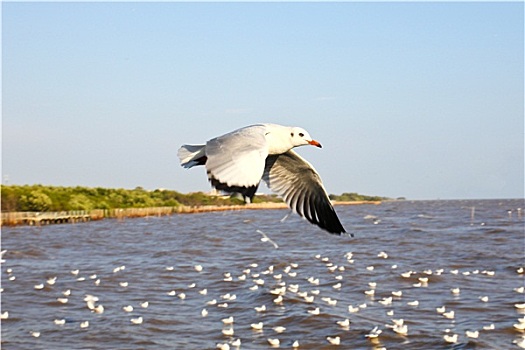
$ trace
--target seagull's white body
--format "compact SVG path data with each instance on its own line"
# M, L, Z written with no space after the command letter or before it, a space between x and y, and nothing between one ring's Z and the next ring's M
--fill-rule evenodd
M219 190L232 193L241 193L247 202L252 199L259 185L260 181L264 180L268 187L282 196L291 209L308 220L331 233L340 234L345 232L335 212L319 175L313 166L291 149L295 147L306 145L321 147L320 143L312 139L307 131L298 127L290 127L273 124L258 124L242 128L210 140L204 145L183 145L178 152L178 156L183 167L188 168L198 165L205 165L209 179L213 187Z

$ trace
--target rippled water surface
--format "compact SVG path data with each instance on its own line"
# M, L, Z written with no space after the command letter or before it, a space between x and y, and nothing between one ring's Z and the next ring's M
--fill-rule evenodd
M7 249L2 266L2 312L9 316L1 322L2 349L215 349L218 344L231 344L240 339L240 349L269 349L268 338L279 338L281 348L291 348L296 340L300 349L449 349L513 349L524 334L514 327L525 314L514 305L524 303L524 275L517 272L524 264L524 222L516 208L525 208L524 200L436 201L393 202L375 206L336 206L344 226L356 237L329 235L294 215L281 223L285 210L236 211L94 222L37 227L2 228L2 249ZM84 300L87 294L99 297L94 306L103 305L103 313L91 311ZM408 335L397 334L392 328L393 320L403 319ZM447 318L435 309L443 306L454 313L454 318ZM446 343L444 336L458 334L457 343ZM375 339L367 337L375 326L382 332ZM340 346L331 345L326 339L340 336ZM349 318L350 326L343 328L335 322ZM251 324L263 322L262 332L252 329ZM465 332L478 330L478 338L468 338ZM280 247L275 248L259 231L263 232ZM66 303L56 300L69 290ZM234 324L226 325L221 321L231 316ZM266 311L257 312L254 308L266 305ZM130 313L122 309L129 304L134 308ZM278 326L286 327L280 334L273 328ZM143 323L135 324L130 321L140 317ZM51 285L46 281L54 276L57 280ZM279 293L283 294L281 303L276 303ZM310 313L318 307L319 315ZM457 287L460 294L451 293Z

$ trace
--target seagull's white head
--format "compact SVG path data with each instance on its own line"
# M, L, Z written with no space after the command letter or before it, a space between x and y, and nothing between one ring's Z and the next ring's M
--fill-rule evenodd
M292 127L291 130L290 135L292 143L295 147L305 145L312 145L321 148L321 144L317 141L312 139L312 138L307 131L302 128L298 127Z

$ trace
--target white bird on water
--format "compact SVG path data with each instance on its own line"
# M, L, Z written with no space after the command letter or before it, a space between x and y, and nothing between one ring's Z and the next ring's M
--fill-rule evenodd
M341 234L346 232L338 218L319 175L312 165L292 150L295 146L312 145L320 148L321 144L313 139L306 130L298 127L290 127L273 124L259 124L245 127L207 141L205 145L183 145L177 153L183 168L190 168L197 165L205 165L210 182L217 190L242 194L246 201L252 200L261 180L265 181L269 188L281 195L291 209L312 223L333 234Z

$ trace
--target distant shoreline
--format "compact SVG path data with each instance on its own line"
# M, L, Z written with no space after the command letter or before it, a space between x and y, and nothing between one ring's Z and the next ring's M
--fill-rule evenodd
M177 214L189 214L224 211L257 210L280 210L289 208L285 202L265 202L261 203L254 203L239 205L202 205L190 206L182 205L174 207L129 208L123 209L97 209L86 211L41 212L2 212L1 217L1 226L15 226L22 225L39 226L52 224L85 222L106 219L115 219L122 220L128 218L132 218L158 216L163 216ZM335 206L344 205L378 205L382 203L381 201L335 201L331 204Z

